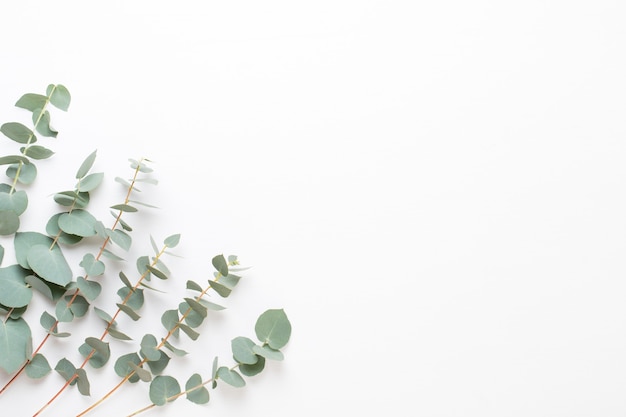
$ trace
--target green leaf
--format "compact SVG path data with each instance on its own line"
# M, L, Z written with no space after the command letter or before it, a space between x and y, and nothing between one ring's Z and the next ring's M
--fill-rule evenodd
M37 170L35 165L31 163L32 164L21 164L21 168L19 171L19 176L17 180L22 184L28 185L33 183L37 176ZM7 167L6 174L11 179L15 180L18 174L19 164L13 164Z
M195 282L191 280L188 280L186 284L186 288L191 290L199 292L203 292L203 288L198 284Z
M132 320L137 321L141 316L137 313L130 307L126 305L119 303L117 303L118 308L123 312L129 316Z
M278 350L287 344L291 334L291 325L283 309L270 309L261 314L258 319L255 326L255 330L258 340L269 345L273 349Z
M141 354L145 357L147 361L156 361L160 359L160 355L159 351L156 347L158 343L156 337L150 334L146 334L142 339L140 346L141 346Z
M226 383L232 386L237 388L245 386L245 381L239 373L224 366L221 366L217 371L217 376Z
M74 245L80 242L83 238L83 237L66 233L61 230L58 225L58 219L65 213L60 212L53 215L48 221L46 225L46 233L50 236L58 236L58 241L64 244L69 245Z
M31 342L32 338L31 331L28 325L24 319L20 318L18 319L9 319L0 321L0 367L9 374L11 374L18 370L27 360L27 356L32 350Z
M179 331L178 325L179 321L179 318L177 310L166 310L161 317L161 322L167 331L172 333L175 337L178 337Z
M238 363L251 365L255 364L258 360L257 355L253 352L253 347L256 346L255 342L250 339L246 337L237 337L231 340L231 346L233 357Z
M71 207L75 209L82 209L86 208L90 200L90 194L87 192L64 191L55 194L54 199L58 204L67 207Z
M267 359L271 360L282 361L284 357L283 353L278 350L273 349L268 346L260 346L256 345L252 348L254 353Z
M92 167L95 161L97 152L95 149L82 163L78 170L76 174L76 179L80 179L84 178Z
M266 361L264 357L258 355L258 359L256 363L252 365L245 364L241 364L238 369L244 375L250 377L254 376L260 373L264 369Z
M101 184L104 177L104 173L95 173L87 176L80 180L77 186L78 191L83 192L89 192L95 189Z
M111 326L116 326L117 323L113 320L112 316L110 315L105 311L97 307L94 307L94 311L98 317L104 321L107 325L111 323Z
M60 359L55 367L55 371L61 375L66 381L70 381L76 374L76 368L70 361L65 358ZM77 381L75 380L70 384L72 385Z
M31 112L44 107L47 103L49 97L39 94L27 93L22 96L15 104L16 107L22 108L31 111Z
M203 317L207 317L207 308L203 305L194 299L192 298L184 298L184 299L188 304L193 311L199 315Z
M228 265L223 255L218 255L214 257L213 256L212 263L213 265L218 272L223 276L227 276L228 274Z
M0 193L0 210L11 210L15 212L18 216L24 213L27 208L28 204L28 198L26 192L22 190L15 192L11 194L5 193Z
M221 277L219 282L224 285L231 289L233 289L238 283L241 277L237 275L231 274L229 274L229 275Z
M69 295L64 297L68 305L71 301L71 305L69 307L75 317L83 317L87 312L89 307L89 303L84 297L80 295L76 295L75 297Z
M111 328L108 329L109 334L113 337L119 340L132 340L132 338L124 333L115 329L111 327Z
M21 147L20 150L21 153L26 156L36 160L41 160L49 158L54 155L53 151L49 149L39 145L34 145L27 147Z
M102 287L98 282L93 281L89 281L82 277L78 277L77 284L78 288L84 296L88 299L92 301L96 299L101 293Z
M32 289L26 284L25 279L29 272L18 265L12 265L4 268L0 268L0 303L8 307L23 307L28 305L32 297Z
M38 353L30 360L25 369L26 374L33 379L37 379L41 378L45 376L52 371L48 361L43 355Z
M79 347L79 351L85 358L89 357L89 364L93 367L97 369L103 367L107 363L110 358L110 349L109 344L102 341L96 338L92 337L85 338L85 343Z
M158 350L160 357L158 360L154 361L149 361L147 362L148 366L153 374L161 374L163 371L167 366L170 360L170 357L162 351Z
M209 301L205 299L201 299L198 301L210 310L215 311L220 311L225 309L225 307L215 303Z
M193 330L190 326L180 323L179 323L178 327L189 337L193 340L197 340L198 336L199 338L199 333Z
M70 307L65 299L60 299L55 306L55 314L57 318L61 322L70 322L74 319L74 315Z
M59 217L58 222L60 229L69 234L85 237L93 236L96 234L95 225L97 221L96 218L87 211L82 209L77 209L67 213L64 213Z
M43 279L49 282L63 286L69 284L72 279L72 272L58 245L55 245L51 250L49 246L38 244L33 246L28 250L27 259L28 264L33 271Z
M150 162L146 159L143 159L142 162L137 161L129 158L129 160L131 163L131 168L134 169L139 169L139 171L145 173L149 173L153 171L153 169L147 166L143 161Z
M209 281L210 286L215 290L218 295L225 298L229 296L232 290L226 286L216 281Z
M7 236L16 233L19 228L20 224L19 216L12 210L0 210L0 235Z
M56 85L57 86L50 84L47 89L47 93L50 98L50 103L59 109L64 111L68 110L71 100L71 96L69 92L66 87L60 84Z
M167 341L163 341L163 338L162 340L163 346L169 350L177 356L184 356L188 354L189 353L181 349L175 347L170 343Z
M76 380L78 389L82 396L89 396L90 394L90 386L85 369L76 369L76 373L77 377Z
M25 278L25 282L37 291L49 299L56 302L58 299L64 295L66 291L65 288L42 280L34 275L27 275Z
M180 385L176 379L170 376L156 376L150 385L149 396L152 403L158 406L165 405L173 397L181 393Z
M27 158L23 156L17 155L8 155L10 156L6 156L0 157L0 165L16 164L17 163L30 164L30 160Z
M128 306L134 310L140 310L144 303L144 297L143 290L139 288L133 290L127 287L123 287L118 290L117 295L123 300L121 301L127 300L123 303Z
M33 132L23 124L15 122L8 122L10 123L5 123L0 127L0 131L6 136L16 142L23 144L36 142L36 138Z
M168 279L168 276L164 273L156 268L152 266L148 265L147 268L153 275L160 279L164 280Z
M130 363L129 365L132 367L135 372L135 375L139 377L139 379L143 381L144 382L150 382L152 379L152 374L147 370L134 364Z
M170 236L165 239L164 244L166 246L169 248L173 248L179 244L180 238L180 234L176 234Z
M41 109L37 109L33 111L32 120L37 132L43 136L56 138L58 133L58 132L51 128L50 123L50 113L46 110Z
M16 232L14 239L14 246L16 254L16 259L18 263L21 266L26 269L31 269L28 263L27 258L28 253L33 246L38 245L43 245L47 247L51 247L54 241L49 237L40 233L34 232Z
M132 244L132 240L131 236L122 230L118 229L108 231L109 236L114 243L123 249L127 251L129 250Z
M110 207L110 208L124 212L135 212L139 211L135 207L125 204L118 204L116 205Z
M200 375L196 373L191 376L186 383L185 387L185 391L187 391L186 398L190 401L196 404L204 404L208 403L210 398L208 390L203 386L202 379Z
M179 303L179 310L181 314L185 316L184 320L186 324L192 328L195 328L200 326L204 320L206 316L204 317L193 310L188 303L186 301Z
M141 359L138 354L133 352L122 356L117 359L114 368L116 374L122 378L124 378L128 375L135 372L133 364L138 366L141 362ZM134 374L129 378L129 382L133 383L139 381L139 377Z
M102 262L96 259L94 255L90 253L84 255L82 261L78 264L84 268L87 275L92 276L99 276L103 274L105 270L105 264Z

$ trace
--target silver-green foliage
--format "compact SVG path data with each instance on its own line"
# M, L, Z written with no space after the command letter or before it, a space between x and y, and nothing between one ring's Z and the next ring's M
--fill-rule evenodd
M283 360L282 350L291 336L291 325L283 309L269 309L259 316L255 326L256 341L243 335L230 340L234 365L221 365L217 357L213 360L209 379L203 380L200 369L182 384L173 377L163 373L176 358L190 355L179 346L182 335L192 341L200 339L203 323L227 307L208 298L210 291L226 300L241 280L241 267L236 256L214 255L205 282L185 280L188 295L170 305L161 315L162 334L135 335L119 327L118 320L122 315L136 321L144 319L141 312L152 291L158 291L159 281L170 279L172 273L164 260L180 242L180 234L169 235L160 244L150 235L151 253L140 256L130 263L135 268L110 273L106 260L124 261L133 244L133 228L127 218L140 211L140 207L155 208L135 196L139 185L156 185L148 159L129 159L132 176L128 178L114 177L125 189L123 200L104 208L113 218L109 227L90 208L91 194L97 191L106 176L101 172L92 172L97 154L95 150L78 164L73 188L51 193L60 210L50 215L43 231L21 230L21 217L27 213L29 187L37 178L39 161L50 158L55 152L40 143L39 138L57 139L58 133L52 124L52 107L67 112L72 97L64 85L50 83L45 94L27 93L14 104L29 113L28 122L7 122L0 126L0 132L18 146L18 151L0 157L0 165L6 165L6 182L0 182L0 235L12 240L15 257L14 263L0 267L0 311L5 315L0 320L0 368L11 377L0 391L1 395L22 374L34 379L43 378L55 371L65 382L58 393L75 385L81 395L91 395L91 387L86 365L100 369L110 363L122 381L102 399L108 397L126 382L149 382L148 396L152 404L136 413L169 403L183 395L194 404L206 404L210 398L207 386L215 388L220 380L235 387L245 386L245 377L255 376L264 369L267 360ZM91 312L102 321L102 330L74 345L85 361L77 366L66 358L60 358L52 368L44 346L49 338L72 339L70 330L60 329ZM35 297L42 297L47 307L36 315L46 334L42 341L33 342L32 323L27 322L24 315ZM114 290L120 300L112 306L95 306L100 294ZM135 351L116 352L109 338L135 344ZM69 248L83 252L77 265L68 262L64 252ZM58 394L51 399L40 399L43 405L35 414L40 414L56 400ZM84 415L103 401L98 401L79 415ZM0 265L4 260L4 249L0 244ZM199 358L198 363L202 369L206 360ZM116 275L122 287L110 288L118 282Z

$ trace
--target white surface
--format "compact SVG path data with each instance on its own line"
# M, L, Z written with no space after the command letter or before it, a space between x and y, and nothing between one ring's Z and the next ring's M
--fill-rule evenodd
M42 174L35 188L45 203L32 206L28 227L41 228L54 207L47 194L73 186L73 173L86 154L98 148L97 170L105 171L108 180L98 198L103 219L120 194L113 177L126 175L126 158L152 158L159 185L143 197L162 208L136 219L135 256L149 249L147 232L159 239L180 232L183 239L171 267L177 279L162 285L174 293L189 278L204 279L212 255L235 253L251 267L219 319L207 324L189 359L202 364L171 363L170 372L208 372L214 354L227 360L230 337L253 334L255 317L266 308L284 307L295 328L283 362L272 363L243 389L218 388L208 406L200 407L183 400L145 415L294 416L347 412L351 414L444 417L544 417L623 416L626 412L626 306L624 299L626 114L625 5L619 1L441 1L331 1L297 2L271 0L218 2L110 1L105 2L27 1L2 4L0 87L2 123L24 117L11 106L23 92L42 92L48 83L64 83L74 95L70 112L52 116L60 137L50 145L58 154L40 166ZM43 382L17 384L0 401L14 416L48 397L59 387L60 377L53 375ZM136 385L117 394L92 416L124 415L146 404L147 386ZM91 401L67 391L45 415L72 416ZM94 400L118 380L108 371L91 371ZM50 356L78 358L75 338L49 345ZM172 303L172 297L153 295L145 307L156 316Z

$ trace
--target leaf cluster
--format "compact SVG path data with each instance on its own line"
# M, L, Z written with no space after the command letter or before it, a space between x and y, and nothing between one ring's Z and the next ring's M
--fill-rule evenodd
M105 177L104 172L93 172L98 152L91 152L77 167L73 186L50 194L60 209L50 215L43 230L22 230L20 218L28 211L29 187L37 178L39 161L53 157L54 152L40 142L40 138L55 139L59 133L52 125L52 109L68 111L72 97L64 85L50 83L45 94L26 93L14 104L29 114L28 122L10 122L0 125L0 132L19 147L18 151L0 157L0 165L6 165L6 182L0 182L0 235L12 243L15 259L0 268L0 368L9 378L0 393L4 393L21 376L37 379L56 373L64 382L54 396L42 404L35 416L52 406L66 389L75 386L80 394L90 397L92 389L87 366L96 369L111 365L121 381L78 416L85 415L101 404L126 383L147 382L150 404L132 415L172 402L183 395L190 401L202 405L209 401L209 388L215 388L219 381L237 387L245 386L245 378L262 372L267 360L283 361L282 349L290 339L291 325L283 309L270 309L260 315L255 326L256 340L243 336L230 340L234 364L224 365L215 356L208 380L204 380L197 371L182 384L165 372L174 358L190 355L178 345L181 336L193 341L199 340L203 322L227 307L208 298L211 291L224 300L229 297L242 278L240 272L245 270L236 256L215 255L206 281L186 280L185 285L188 294L161 313L162 335L148 333L138 336L120 327L118 318L123 315L134 321L142 320L142 309L150 297L147 292L158 291L159 281L170 279L173 275L165 259L180 242L180 234L172 234L159 243L149 235L152 252L136 257L130 271L125 268L112 271L112 261L125 261L133 244L133 229L128 218L143 209L156 207L135 197L141 184L157 185L148 159L129 159L131 174L128 178L115 177L115 181L124 188L124 198L104 208L91 209L92 193L97 192ZM66 357L59 358L53 367L44 347L51 337L74 347L83 359L82 363L74 363ZM101 331L73 344L72 322L89 314L95 315L102 323ZM36 297L41 297L46 307L36 315L45 336L36 344L33 340L33 328L26 315ZM100 294L111 290L112 284L120 301L108 306L100 305ZM65 254L69 248L82 254L75 266ZM132 351L118 352L115 348L130 344L136 348ZM102 220L97 209L104 209L109 220ZM0 245L0 266L4 261L4 247ZM112 346L111 339L123 342Z

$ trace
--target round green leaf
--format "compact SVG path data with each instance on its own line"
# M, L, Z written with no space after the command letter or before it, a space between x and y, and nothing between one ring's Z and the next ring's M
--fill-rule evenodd
M177 380L170 376L156 376L150 385L149 394L150 399L155 405L160 406L165 405L168 401L172 401L170 398L177 395L181 392L180 386Z
M15 319L0 320L0 368L4 369L9 375L17 371L23 365L27 358L27 354L32 351L31 340L31 331L27 323L21 318L14 320Z
M283 309L270 309L260 315L255 326L255 330L258 340L269 345L273 349L278 350L287 344L291 334L291 325Z
M200 375L196 373L192 375L186 383L185 388L187 392L186 398L190 401L197 404L204 404L208 403L210 398L208 390L204 387L202 383L202 379Z
M37 170L36 165L32 164L22 164L19 174L18 181L23 184L27 185L33 183L37 176ZM12 179L15 179L18 173L19 164L12 164L7 168L6 173L7 176Z
M19 217L15 211L11 210L0 210L0 234L5 236L14 234L19 229L20 223Z
M30 378L34 379L38 379L43 377L47 375L51 370L49 363L43 355L38 353L31 359L25 369L26 373Z
M262 372L265 366L266 360L263 356L258 356L258 360L254 365L241 364L239 367L240 372L244 375L250 377L254 376Z
M96 218L87 211L79 209L61 215L58 220L58 225L65 233L85 237L94 236L96 232L95 228Z
M88 192L93 190L98 187L101 183L103 179L104 175L103 173L95 173L87 176L80 180L77 186L78 191L83 192Z
M231 340L231 346L234 359L238 362L243 364L247 364L251 365L256 363L258 359L257 355L252 350L255 345L254 341L246 337L237 337Z
M56 85L48 85L47 93L50 98L50 103L59 109L64 111L68 110L71 100L71 96L69 92L66 87L60 84Z
M0 193L0 210L13 210L18 216L24 213L28 205L28 198L26 192L22 190L15 192L11 194L7 193Z
M245 381L239 373L224 366L221 366L217 371L217 376L226 383L232 386L237 388L245 386Z
M59 247L55 245L51 250L49 246L38 244L30 248L27 255L27 261L30 268L38 274L44 280L63 286L69 284L72 280L72 271L64 257Z
M0 268L0 303L8 307L22 307L28 305L32 297L32 288L26 284L25 279L29 272L18 265L12 265L4 268Z
M15 122L8 122L10 123L5 123L0 127L0 131L6 136L11 139L21 144L32 143L37 142L33 132L23 124Z

